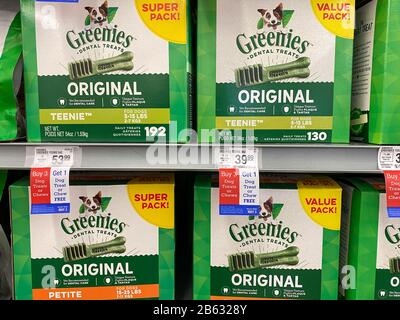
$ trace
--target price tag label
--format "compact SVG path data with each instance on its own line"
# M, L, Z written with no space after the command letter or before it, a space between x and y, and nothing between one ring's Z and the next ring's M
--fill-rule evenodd
M220 215L239 215L243 216L258 215L260 211L259 200L259 180L258 157L258 153L256 148L226 147L220 149L218 157L219 171L219 207Z
M392 147L381 147L379 151L378 160L378 165L380 169L384 172L386 188L387 210L388 216L391 218L400 218L400 147L396 146Z
M257 149L253 147L238 147L220 147L218 155L218 163L219 167L228 167L249 168L258 168L258 160L259 154Z
M379 169L383 171L388 170L400 170L400 147L394 146L392 147L381 147L379 151L378 159L378 163Z
M34 151L34 158L33 167L72 167L74 163L74 155L75 149L72 147L36 147Z

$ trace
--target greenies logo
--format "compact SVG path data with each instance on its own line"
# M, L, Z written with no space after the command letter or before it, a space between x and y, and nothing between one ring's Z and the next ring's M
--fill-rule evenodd
M101 229L105 229L117 234L121 234L124 230L127 224L118 220L117 218L113 218L107 209L113 197L103 197L102 192L100 191L93 196L80 196L79 199L81 203L79 210L79 217L75 219L71 219L70 217L63 218L61 221L61 227L64 232L69 235L81 236L85 236L89 230L94 228Z
M258 217L250 216L248 224L241 226L236 223L230 225L229 229L229 233L232 239L236 242L242 242L254 237L261 238L259 237L273 238L282 240L288 244L293 244L300 234L289 227L284 225L283 221L279 221L279 216L283 207L283 204L274 204L272 196L270 198L265 201L261 207L260 214Z
M385 236L388 242L396 245L400 243L400 228L392 224L385 227Z
M271 8L265 8L257 9L258 14L257 33L252 35L247 35L243 33L239 34L236 38L236 44L239 50L244 54L249 54L251 59L263 53L271 53L270 49L274 47L291 49L299 54L304 54L310 45L311 47L311 42L303 39L300 35L296 35L292 28L287 28L295 13L295 10L285 9L283 3L281 3L276 6ZM256 54L252 53L257 50Z
M82 31L69 30L66 34L66 41L71 48L78 50L80 54L92 49L103 49L97 42L105 42L110 44L104 44L104 48L115 48L122 52L121 47L127 49L135 38L121 30L119 30L117 25L112 24L118 11L118 7L111 7L107 0L99 7L93 6L86 6L84 9L87 14L84 21L85 29Z

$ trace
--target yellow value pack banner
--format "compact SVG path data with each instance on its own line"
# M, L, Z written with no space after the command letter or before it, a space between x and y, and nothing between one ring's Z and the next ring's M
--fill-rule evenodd
M312 7L315 14L319 22L328 30L337 36L349 39L354 39L355 8L355 1L333 0L324 1L318 0L311 0Z
M342 192L341 187L336 182L329 178L314 178L310 179L303 179L298 181L298 187L300 200L303 208L306 213L312 220L326 229L339 231L340 229L341 216Z

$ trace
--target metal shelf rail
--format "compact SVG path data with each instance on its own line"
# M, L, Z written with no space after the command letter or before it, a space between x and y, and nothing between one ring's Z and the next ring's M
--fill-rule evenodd
M121 144L38 144L16 143L5 143L0 145L0 169L30 169L25 163L27 149L39 146L76 146L81 150L82 158L78 166L74 166L72 170L103 171L215 171L218 167L212 157L219 147L214 145L200 145L196 144L178 145ZM359 144L351 144L349 145L257 145L260 155L259 166L261 172L303 172L316 173L320 172L329 173L380 173L377 162L379 146Z

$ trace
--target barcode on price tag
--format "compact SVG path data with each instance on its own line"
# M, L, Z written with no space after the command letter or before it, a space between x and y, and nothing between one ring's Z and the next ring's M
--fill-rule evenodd
M395 146L391 147L381 147L379 153L378 159L378 163L379 169L384 171L391 170L400 170L400 146Z

